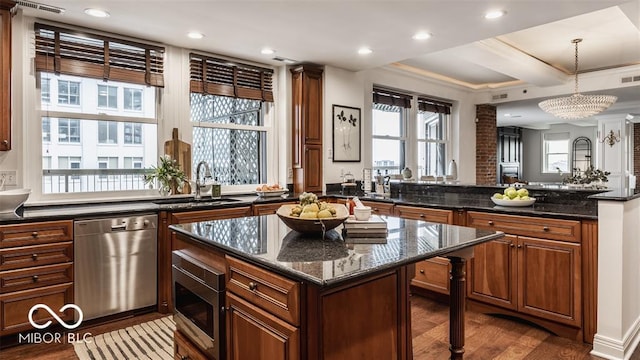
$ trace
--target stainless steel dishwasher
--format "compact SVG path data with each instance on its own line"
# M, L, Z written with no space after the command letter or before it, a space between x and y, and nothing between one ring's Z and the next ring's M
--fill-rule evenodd
M108 218L74 221L74 266L75 270L74 289L74 303L82 309L85 320L150 306L157 303L157 214L145 214Z

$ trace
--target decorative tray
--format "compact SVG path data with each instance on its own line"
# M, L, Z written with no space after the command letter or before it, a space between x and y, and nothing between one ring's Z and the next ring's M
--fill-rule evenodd
M288 192L288 189L279 189L281 190L262 191L256 191L256 193L258 196L265 197L271 197L280 196Z
M530 198L526 200L509 200L497 199L492 197L491 199L496 205L510 207L523 207L530 206L534 204L536 200L535 198Z

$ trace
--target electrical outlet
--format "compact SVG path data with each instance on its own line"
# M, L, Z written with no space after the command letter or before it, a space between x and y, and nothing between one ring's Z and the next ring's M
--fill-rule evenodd
M288 178L292 178L293 176L293 172L292 168L288 168L287 178L288 176Z
M4 171L0 171L0 183L1 185L4 179L4 185L7 186L15 186L17 185L17 181L16 177L17 175L17 171L13 170L2 170Z

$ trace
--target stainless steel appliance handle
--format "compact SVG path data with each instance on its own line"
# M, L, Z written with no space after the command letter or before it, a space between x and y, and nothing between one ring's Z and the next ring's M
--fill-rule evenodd
M111 227L111 231L122 231L126 230L126 224L121 224L123 225L112 225Z
M208 286L199 279L194 276L193 275L174 265L172 265L173 273L173 281L180 284L184 287L188 289L205 301L216 308L218 307L217 300L216 302L218 292L217 290Z

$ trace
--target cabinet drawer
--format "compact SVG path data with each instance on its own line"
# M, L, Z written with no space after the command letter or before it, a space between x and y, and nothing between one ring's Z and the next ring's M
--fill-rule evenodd
M453 210L432 209L408 206L396 205L395 208L396 215L403 218L427 221L436 223L451 224L453 223Z
M540 238L559 240L579 243L581 240L580 225L579 221L552 219L544 218L510 215L494 214L469 211L467 219L467 226L476 228L487 229L495 231L502 231L508 234L530 236Z
M294 204L297 202L277 202L279 203L263 204L254 204L253 207L253 215L262 215L275 214L276 212L282 205L287 204Z
M0 270L4 270L19 269L37 266L70 262L73 260L73 242L65 242L63 243L57 243L33 246L26 246L0 250Z
M199 351L197 347L190 342L180 331L176 330L174 332L174 360L182 360L186 359L199 360L206 360L207 358L204 354Z
M13 270L0 272L0 293L4 293L23 290L69 282L73 282L73 263L68 263L42 266L20 270Z
M227 256L227 290L232 292L267 311L292 324L298 326L299 320L300 284L296 282L272 273L237 259Z
M429 259L416 263L415 268L415 276L412 281L411 284L415 286L449 295L450 286L449 275L449 260L441 257L437 257L435 258Z
M26 330L34 330L33 326L29 323L28 315L31 308L37 304L45 304L55 312L61 319L67 323L71 323L74 316L73 309L67 309L64 313L60 313L59 309L65 305L73 302L73 283L62 284L30 290L16 292L0 295L0 335L4 335ZM46 323L49 319L57 326L57 322L45 309L39 309L34 312L33 317L34 321L40 324Z
M71 241L73 238L73 221L55 221L53 222L46 222L15 225L6 225L0 226L0 248L14 247L66 241Z
M391 216L394 215L394 204L374 201L362 201L363 205L372 207L372 212L373 214L382 215L387 215Z

